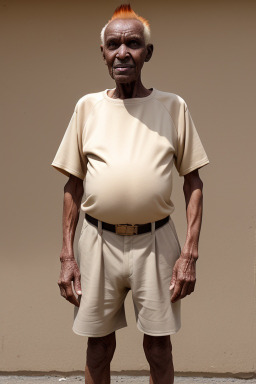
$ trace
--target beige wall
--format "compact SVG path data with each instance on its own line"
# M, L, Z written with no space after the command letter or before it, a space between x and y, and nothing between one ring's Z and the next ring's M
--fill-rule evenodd
M73 309L59 295L57 284L61 238L61 223L63 188L66 177L56 172L50 165L71 116L76 101L84 94L113 86L100 55L98 36L101 28L119 3L118 1L97 2L74 0L44 1L0 0L1 54L1 163L2 167L1 210L1 347L0 370L65 371L84 370L86 338L75 336L72 332ZM155 50L153 60L145 66L143 78L146 86L177 93L186 100L212 164L201 170L205 195L204 218L198 265L198 279L196 293L182 302L183 328L173 339L176 371L221 373L256 372L255 220L255 179L254 175L256 131L255 126L255 19L256 3L252 1L144 1L132 2L136 11L151 20ZM142 349L142 335L136 328L130 295L126 305L129 327L117 332L118 348L112 364L112 370L140 370L148 368ZM182 193L182 181L177 175L174 194L176 205L174 218L181 242L185 235L185 211Z

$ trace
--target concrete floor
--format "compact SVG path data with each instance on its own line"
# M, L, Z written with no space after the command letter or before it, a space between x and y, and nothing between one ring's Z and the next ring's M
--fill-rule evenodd
M0 384L12 384L16 383L25 384L55 384L59 383L76 384L83 383L85 379L81 376L71 376L67 377L55 376L16 376L0 376ZM214 378L192 377L175 377L175 384L256 384L256 379L248 379L226 378ZM148 384L150 379L146 376L120 376L111 376L111 384L132 384L136 383L141 384Z

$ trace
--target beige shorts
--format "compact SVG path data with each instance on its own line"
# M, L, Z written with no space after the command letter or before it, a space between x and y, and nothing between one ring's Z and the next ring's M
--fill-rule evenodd
M173 222L170 218L168 223L156 230L152 224L151 232L139 235L123 236L101 229L101 222L96 227L84 219L78 245L78 255L77 259L81 274L82 295L79 309L75 308L73 330L78 335L94 337L101 337L127 326L124 307L124 301L127 294L131 289L138 329L147 335L158 336L169 335L177 332L180 327L180 300L173 304L170 300L171 293L169 289L173 266L180 254L180 246Z

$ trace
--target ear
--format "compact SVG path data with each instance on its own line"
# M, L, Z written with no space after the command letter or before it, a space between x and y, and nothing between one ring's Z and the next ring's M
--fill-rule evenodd
M105 57L103 44L102 46L101 44L100 48L102 55L104 61L105 61Z
M154 49L153 44L148 44L147 47L147 54L145 60L145 62L147 62L151 59L153 52Z

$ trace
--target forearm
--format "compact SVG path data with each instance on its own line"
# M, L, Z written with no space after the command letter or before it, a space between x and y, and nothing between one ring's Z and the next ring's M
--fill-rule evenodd
M62 220L63 238L62 250L61 254L61 258L73 257L73 246L75 234L76 229L79 218L81 201L83 194L83 182L76 177L71 175L69 179L64 188L63 214Z
M203 185L198 173L198 169L184 176L184 185L183 189L185 197L186 203L187 229L187 234L185 244L181 252L179 259L177 260L173 269L170 290L174 289L171 299L172 303L189 295L194 291L196 280L196 261L198 257L198 245L202 219L203 197L202 191Z
M203 187L203 184L197 172L195 174L185 178L184 187L184 192L186 203L187 229L187 234L185 244L183 250L186 254L191 256L195 259L199 258L198 257L198 247L201 225L202 221L203 201L203 195L202 191Z

